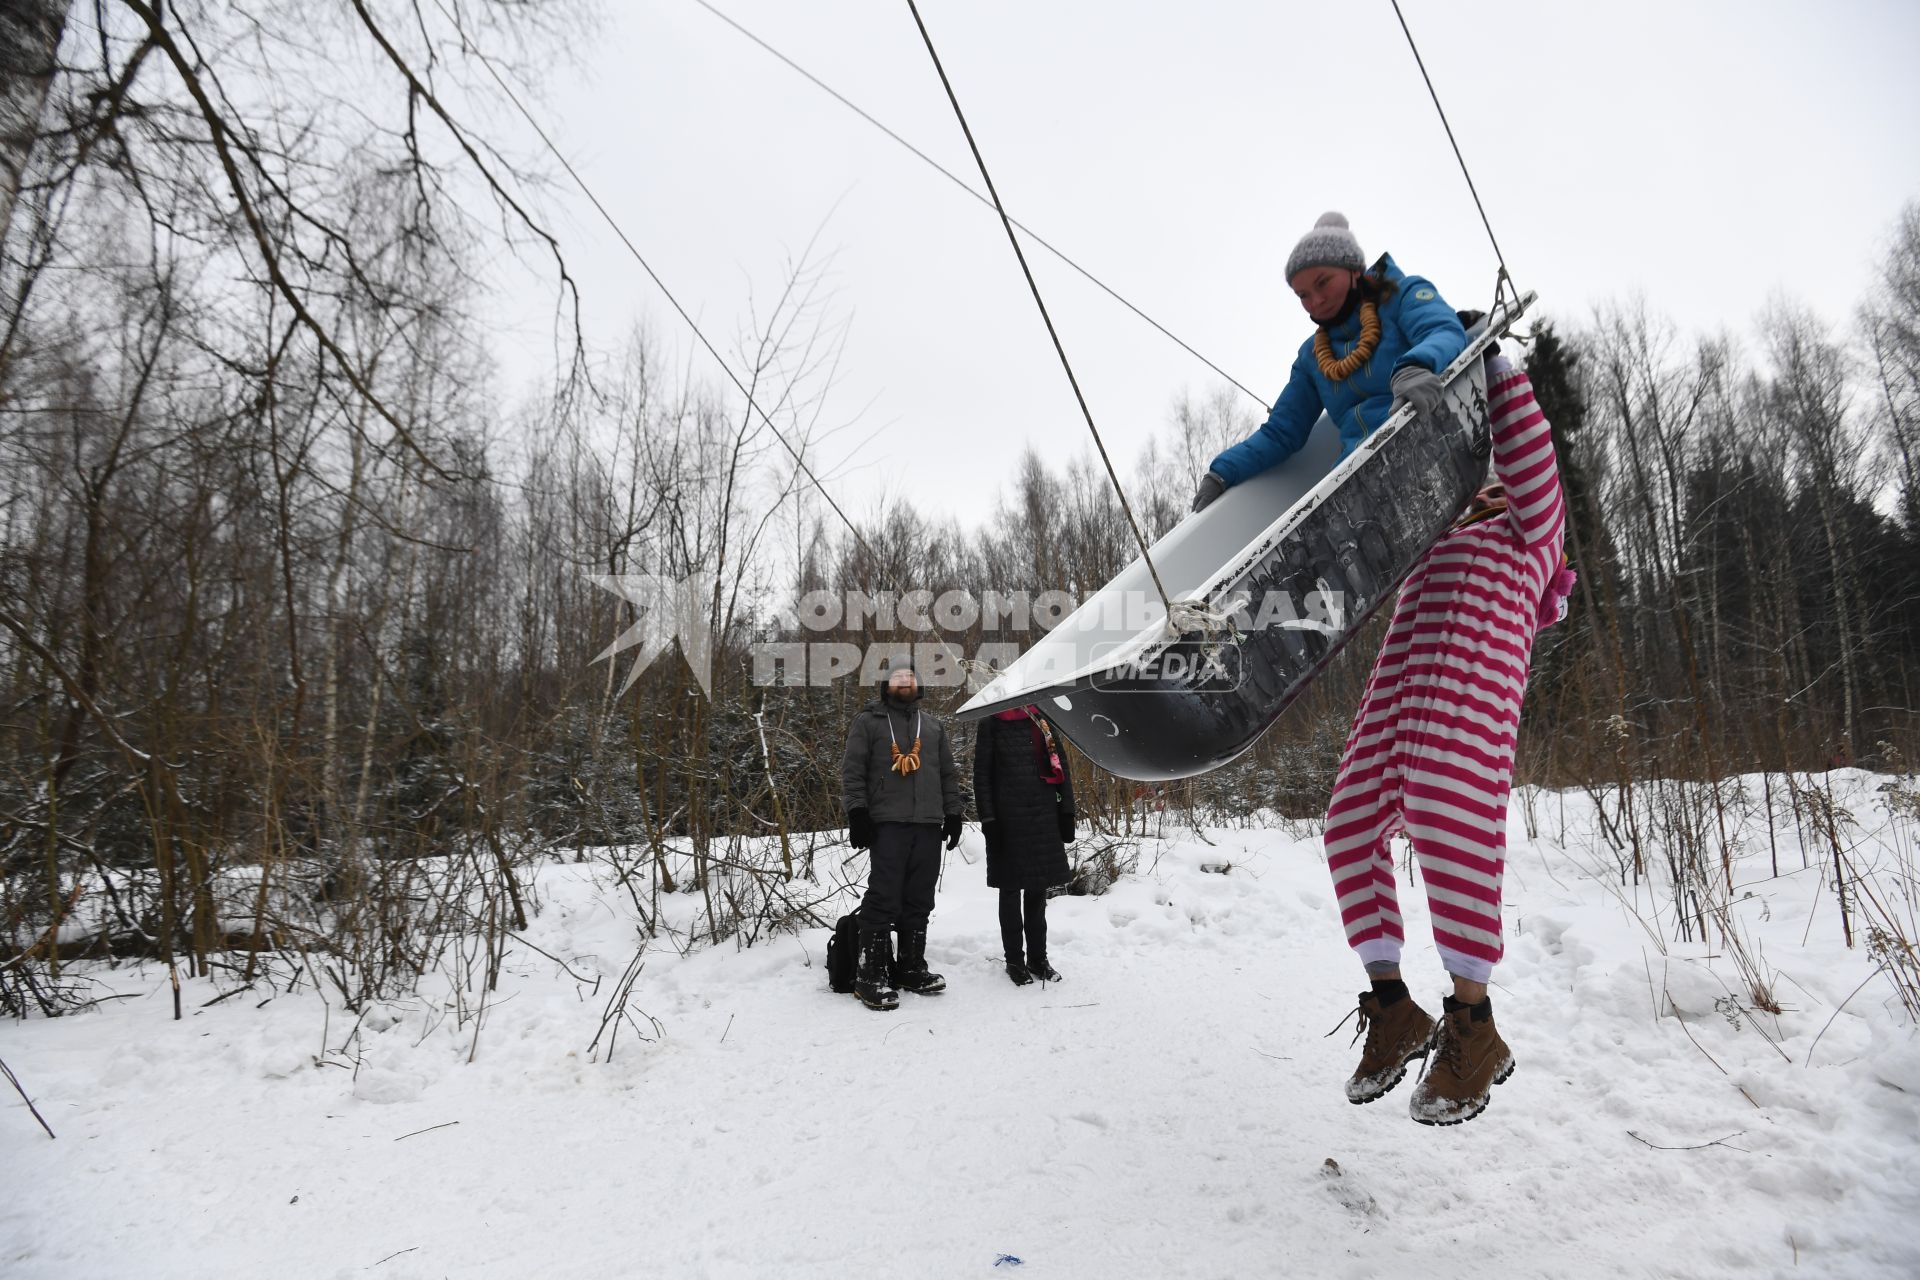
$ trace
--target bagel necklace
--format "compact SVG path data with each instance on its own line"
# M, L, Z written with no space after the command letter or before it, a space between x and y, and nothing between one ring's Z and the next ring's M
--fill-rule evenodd
M920 715L916 712L914 741L911 750L907 752L902 751L894 734L891 715L887 716L889 731L892 762L889 769L905 777L921 768L921 757Z
M1361 332L1356 344L1344 358L1334 357L1332 341L1327 328L1323 325L1317 330L1314 340L1314 351L1320 371L1331 381L1344 382L1373 356L1379 345L1382 333L1377 307L1372 301L1362 301L1359 310Z

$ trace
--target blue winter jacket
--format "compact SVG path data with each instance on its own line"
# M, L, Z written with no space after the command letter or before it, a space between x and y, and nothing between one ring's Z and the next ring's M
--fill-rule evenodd
M1324 409L1340 429L1342 459L1389 416L1393 398L1389 384L1396 369L1415 364L1440 374L1465 349L1466 334L1455 312L1424 277L1405 275L1389 256L1383 256L1375 273L1396 286L1393 295L1378 308L1383 334L1374 356L1345 381L1332 381L1319 370L1312 337L1303 343L1291 369L1290 379L1263 425L1252 436L1220 453L1208 468L1231 487L1284 461L1303 445ZM1356 345L1361 331L1358 307L1347 319L1330 330L1335 358L1344 357Z

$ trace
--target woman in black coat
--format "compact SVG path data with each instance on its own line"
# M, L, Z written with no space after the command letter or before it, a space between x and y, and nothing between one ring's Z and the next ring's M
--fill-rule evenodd
M988 885L999 890L999 914L1008 976L1017 985L1061 979L1047 959L1045 907L1047 887L1066 883L1071 874L1065 846L1074 836L1075 811L1070 774L1052 727L1033 706L998 713L979 722L974 763L974 794L986 844Z

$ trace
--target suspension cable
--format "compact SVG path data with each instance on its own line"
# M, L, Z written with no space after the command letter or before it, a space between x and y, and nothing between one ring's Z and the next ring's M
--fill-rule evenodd
M873 563L876 573L881 567L881 559L802 456L773 422L753 395L623 229L619 223L518 96L487 54L467 38L464 30L440 0L434 2L460 34L463 46L478 60L547 149L583 193L623 245L642 268L772 434L778 440Z
M1056 351L1093 438L1123 512L1140 548L1143 560L1160 595L1171 626L1174 616L1173 603L1151 557L1148 543L1132 510L1062 344L980 151L914 0L906 0L970 148Z
M996 208L994 202L898 133L707 0L694 0L703 8L794 71L942 175L971 197L990 208ZM1270 403L1246 386L1068 255L1019 220L1009 218L1015 228L1218 375L1266 409Z
M1496 282L1496 303L1504 299L1503 286L1512 293L1513 315L1517 317L1520 309L1520 295L1509 271L1485 209L1434 86L1400 6L1399 0L1391 0L1392 6L1427 87L1489 238L1499 264L1499 276Z

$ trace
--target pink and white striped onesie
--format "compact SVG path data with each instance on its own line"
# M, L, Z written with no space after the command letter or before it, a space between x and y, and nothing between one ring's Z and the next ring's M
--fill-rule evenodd
M1398 831L1408 836L1424 877L1437 947L1450 975L1484 983L1503 952L1500 900L1516 737L1535 634L1555 619L1572 580L1562 561L1565 510L1548 423L1537 407L1529 378L1501 356L1487 360L1493 471L1508 497L1507 512L1448 532L1433 546L1404 582L1340 764L1327 818L1324 842L1347 939L1365 964L1398 963L1404 938L1389 843Z

